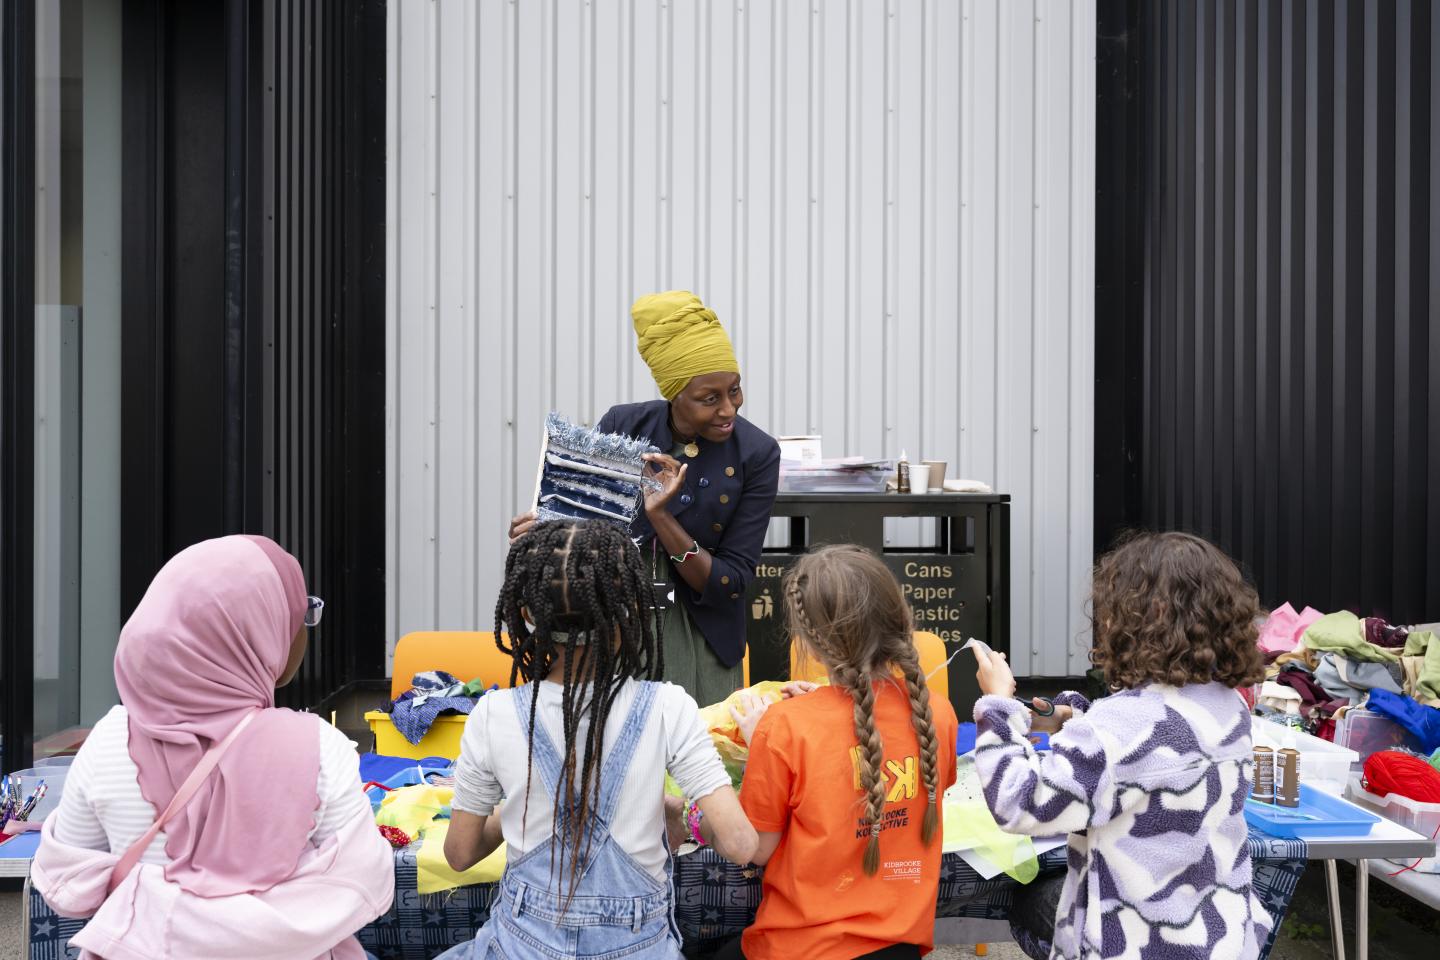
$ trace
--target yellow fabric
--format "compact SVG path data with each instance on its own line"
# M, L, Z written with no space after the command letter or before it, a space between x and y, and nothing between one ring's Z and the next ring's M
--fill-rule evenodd
M696 376L719 372L739 373L739 367L730 340L713 312L690 291L670 291L644 296L635 301L631 311L641 356L650 369L663 397L670 401Z
M451 803L454 788L423 785L415 785L397 789L387 794L375 815L376 825L396 827L412 838L417 837L431 826L437 814Z
M740 697L746 693L752 693L771 703L777 702L782 698L780 693L783 683L776 681L763 681L732 694L725 700L700 709L701 720L706 726L734 787L739 788L748 758L748 746L740 735L738 726L729 711L730 706L739 704Z
M506 845L502 843L496 850L479 863L462 872L457 872L450 868L444 857L443 849L450 821L441 820L436 822L427 830L416 860L418 893L425 894L449 890L462 886L499 881L504 872L506 861Z
M499 881L506 863L506 848L503 844L482 862L463 872L453 871L445 860L443 849L450 821L438 815L452 803L453 788L418 784L393 790L385 796L375 815L377 825L395 826L414 839L423 839L417 857L417 886L420 893L432 893L472 884Z

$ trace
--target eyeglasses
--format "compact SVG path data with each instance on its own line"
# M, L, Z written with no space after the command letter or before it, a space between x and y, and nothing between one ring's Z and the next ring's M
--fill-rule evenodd
M321 621L325 602L320 598L312 595L307 597L307 607L305 613L303 622L308 627L316 627Z

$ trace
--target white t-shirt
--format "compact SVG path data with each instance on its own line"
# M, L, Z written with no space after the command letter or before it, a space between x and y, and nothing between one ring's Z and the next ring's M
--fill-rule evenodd
M128 714L123 706L115 706L95 725L70 766L59 804L54 813L56 838L72 846L123 853L153 825L158 813L141 793L136 766L128 750ZM346 735L316 718L320 749L320 765L316 789L321 802L315 813L316 823L308 838L318 846L361 810L368 812L370 803L359 788L358 757ZM162 829L141 857L141 862L162 865L171 862L165 851L166 833Z
M731 783L700 716L695 700L681 687L662 682L657 687L647 722L636 744L611 824L611 834L623 850L658 879L663 878L666 856L663 803L664 777L667 770L687 797L699 799ZM467 720L457 765L453 809L488 817L502 798L510 798L501 811L502 830L511 860L553 836L553 801L537 772L527 805L525 798L529 742L517 716L513 690L496 690L481 698ZM536 718L560 756L564 756L562 685L541 680ZM640 681L626 680L615 698L606 722L602 759L608 757L635 701ZM589 718L584 717L576 743L581 743Z

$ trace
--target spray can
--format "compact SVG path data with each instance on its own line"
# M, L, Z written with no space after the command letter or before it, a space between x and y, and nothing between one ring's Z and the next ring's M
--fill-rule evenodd
M903 450L897 465L897 492L901 494L909 494L911 489L908 458L906 454Z
M1299 780L1298 771L1299 751L1292 748L1283 748L1276 753L1275 801L1279 806L1299 807Z
M1268 803L1275 803L1275 752L1273 748L1257 744L1253 749L1254 763L1254 773L1251 796L1258 801Z

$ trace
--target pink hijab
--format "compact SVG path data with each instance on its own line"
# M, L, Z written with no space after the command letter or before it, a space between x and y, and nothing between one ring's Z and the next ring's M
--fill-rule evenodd
M286 668L293 639L303 624L307 596L299 563L274 542L262 537L231 536L202 542L181 551L161 569L121 633L115 659L117 685L129 718L129 752L138 768L141 793L159 811L164 809L206 750L249 713L260 711L188 804L166 825L167 878L197 896L214 897L266 890L290 876L306 848L318 805L319 740L315 716L275 707L275 684Z

